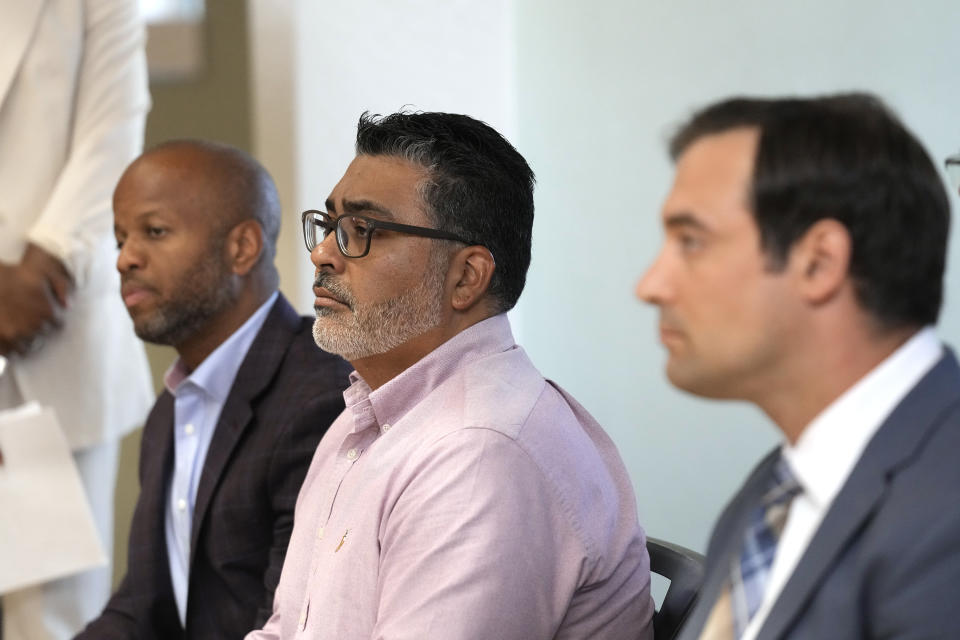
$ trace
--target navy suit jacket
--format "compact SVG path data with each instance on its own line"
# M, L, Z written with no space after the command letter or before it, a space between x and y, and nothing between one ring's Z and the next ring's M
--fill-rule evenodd
M240 367L217 424L203 468L193 515L186 629L179 622L171 584L165 538L164 505L173 465L174 402L171 393L163 391L150 413L143 434L140 458L140 493L130 532L127 574L100 616L76 637L86 640L121 639L157 640L238 638L263 624L271 613L273 593L278 581L292 525L296 496L321 436L344 407L342 392L348 384L349 364L319 349L312 339L312 319L298 316L282 295L276 301Z
M758 633L758 640L817 640L866 638L901 639L960 639L960 367L949 349L934 368L908 393L874 435L836 498ZM779 453L775 451L761 462L719 518L708 548L706 574L701 595L679 637L683 640L696 640L726 578L732 554L738 553L750 509L758 504Z

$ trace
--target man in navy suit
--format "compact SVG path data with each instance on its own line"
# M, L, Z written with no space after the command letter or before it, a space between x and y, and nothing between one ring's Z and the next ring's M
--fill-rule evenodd
M960 630L960 457L960 369L952 352L941 344L933 330L940 309L950 209L942 179L922 146L881 102L870 95L850 94L807 99L731 99L704 108L679 131L670 145L677 176L661 213L665 236L661 252L637 286L637 296L660 309L660 338L668 352L666 375L675 386L703 397L747 400L759 406L783 432L784 443L759 464L718 520L708 547L706 576L699 600L681 633L681 638L960 638Z
M350 369L346 362L317 348L312 337L313 318L300 317L277 290L278 276L273 261L280 222L280 206L272 179L254 159L239 150L210 142L174 141L147 152L126 169L114 193L114 230L120 251L121 294L138 335L146 341L174 346L179 357L164 377L165 386L144 427L140 463L141 491L131 527L127 575L99 618L80 634L79 638L196 639L237 638L268 618L291 530L296 497L318 441L344 405L342 396Z

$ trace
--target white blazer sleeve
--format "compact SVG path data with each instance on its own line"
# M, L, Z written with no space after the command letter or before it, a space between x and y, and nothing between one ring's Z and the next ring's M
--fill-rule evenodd
M136 0L86 0L84 10L84 32L82 56L79 69L69 156L39 217L27 234L27 239L61 259L80 287L85 282L93 252L103 249L102 239L112 231L112 192L123 170L141 149L146 115L150 105L144 44L144 27Z

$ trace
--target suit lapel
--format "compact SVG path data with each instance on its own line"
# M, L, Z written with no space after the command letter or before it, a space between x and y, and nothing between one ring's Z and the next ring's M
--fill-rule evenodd
M757 465L740 490L718 519L707 553L708 562L707 571L696 605L682 628L679 640L695 640L699 638L703 628L730 574L731 559L741 551L748 520L751 510L762 498L765 489L769 484L773 467L780 454L778 448L772 451Z
M168 481L172 474L174 455L173 438L174 416L174 398L170 393L165 391L159 397L149 416L141 445L141 496L154 498L154 502L146 506L145 521L147 530L143 533L148 534L151 545L161 550L164 560L163 565L167 565L166 555L165 524Z
M770 640L783 637L806 605L841 554L852 544L882 502L890 478L902 467L910 464L916 450L935 428L944 412L957 401L960 387L960 370L952 353L948 350L939 362L907 395L884 422L869 444L836 498L773 607L758 636L758 640Z
M224 471L238 443L253 417L253 403L273 378L282 361L299 325L299 317L281 294L277 299L250 348L240 367L215 429L203 468L197 494L192 523L191 540L191 564L200 531L213 495Z
M47 0L3 0L2 20L0 20L0 106L1 108L16 76L29 45L33 39L39 17Z
M154 624L171 629L180 629L180 624L173 593L165 533L168 480L172 474L174 458L173 432L174 422L174 397L166 390L160 396L150 414L144 429L141 447L141 496L134 519L131 541L136 540L139 551L143 556L133 556L128 569L130 576L139 571L147 571L142 583L150 586L144 590L155 595L155 600L150 606L152 611L151 618ZM151 502L142 502L150 498Z
M862 469L858 466L838 495L771 610L758 636L764 639L780 637L801 611L835 562L837 557L851 544L862 527L870 518L881 501L885 488L884 473L873 464L868 464Z

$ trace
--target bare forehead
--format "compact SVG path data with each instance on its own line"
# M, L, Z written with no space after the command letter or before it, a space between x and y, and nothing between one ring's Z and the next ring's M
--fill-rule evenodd
M224 200L224 185L207 170L206 161L201 155L178 149L165 149L147 153L140 157L126 170L116 188L114 195L115 209L153 210L182 215L195 220L198 224L213 223L221 208L215 204Z
M349 165L344 175L329 195L336 205L338 199L386 199L409 204L416 200L419 204L420 183L427 177L427 171L419 165L400 157L377 155L358 155Z

